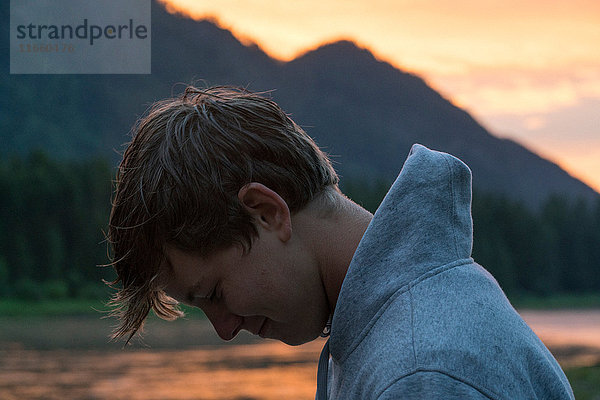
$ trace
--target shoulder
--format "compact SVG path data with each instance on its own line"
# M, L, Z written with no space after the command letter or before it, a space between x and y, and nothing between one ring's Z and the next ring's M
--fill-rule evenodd
M401 378L385 389L378 398L378 400L397 399L442 399L446 400L461 399L486 400L494 399L498 398L495 394L486 392L469 383L448 375L439 371L418 371Z

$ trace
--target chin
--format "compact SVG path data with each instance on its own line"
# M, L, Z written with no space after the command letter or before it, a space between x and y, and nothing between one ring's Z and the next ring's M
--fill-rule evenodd
M283 339L285 340L280 340L284 343L291 346L299 346L309 342L310 340L293 340Z
M303 337L291 337L279 339L279 340L288 345L293 346L298 346L312 341L319 337L320 333L319 334L311 335L306 335Z

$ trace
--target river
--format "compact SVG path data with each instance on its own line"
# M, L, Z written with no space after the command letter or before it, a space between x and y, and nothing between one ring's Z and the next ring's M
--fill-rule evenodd
M317 359L324 341L321 339L299 347L292 347L273 341L258 340L250 335L242 334L232 342L222 344L206 320L201 319L177 321L172 323L156 320L149 321L144 345L138 342L124 350L120 344L107 342L106 337L110 329L111 321L94 318L61 317L57 318L0 318L0 400L62 399L89 400L104 399L153 400L216 399L239 400L262 399L314 399ZM563 367L600 363L600 310L572 311L524 311L520 313L552 351Z

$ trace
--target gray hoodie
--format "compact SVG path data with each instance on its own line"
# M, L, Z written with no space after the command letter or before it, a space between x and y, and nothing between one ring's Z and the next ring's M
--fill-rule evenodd
M323 352L319 366L317 399L363 399L574 399L573 393L562 370L549 351L515 311L492 276L472 260L471 172L463 162L448 154L432 151L421 145L414 145L397 179L374 216L355 253L342 286L334 314L330 339Z

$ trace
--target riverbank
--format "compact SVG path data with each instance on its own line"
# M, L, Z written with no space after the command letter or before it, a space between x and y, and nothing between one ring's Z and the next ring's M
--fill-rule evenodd
M575 310L588 309L600 309L600 293L584 293L582 294L558 294L546 296L518 295L509 296L510 301L517 310L554 310L571 309Z
M107 315L111 309L107 304L108 300L70 299L31 301L16 299L0 299L0 317L39 317L62 316L80 316L101 317ZM184 306L182 308L186 314L203 317L202 311L198 309ZM154 318L152 312L149 318Z
M29 301L17 299L0 299L0 317L5 316L81 316L85 315L92 316L107 314L111 309L105 304L109 299L101 300L79 299L69 299L34 301ZM509 298L514 307L519 310L557 310L566 309L573 310L600 309L600 293L590 293L588 294L561 294L543 297L539 296L521 295L510 296ZM196 317L204 315L198 309L182 306L186 314Z

